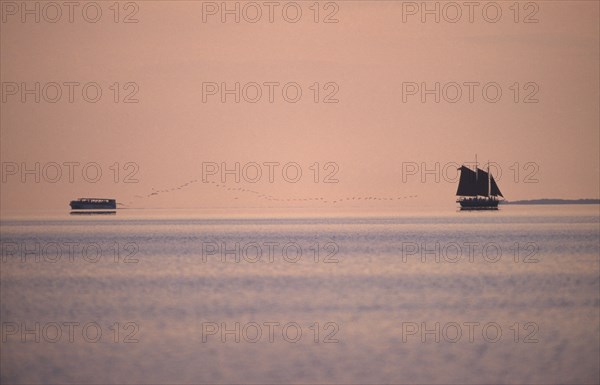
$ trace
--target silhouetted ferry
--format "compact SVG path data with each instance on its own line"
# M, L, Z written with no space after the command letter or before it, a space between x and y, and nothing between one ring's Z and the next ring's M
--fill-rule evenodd
M489 165L488 172L482 170L478 168L474 171L463 165L460 169L461 173L460 179L456 195L461 197L456 202L460 204L461 210L498 210L499 197L503 197L493 177L489 172Z
M80 198L70 202L70 206L72 210L116 210L116 199L91 198Z

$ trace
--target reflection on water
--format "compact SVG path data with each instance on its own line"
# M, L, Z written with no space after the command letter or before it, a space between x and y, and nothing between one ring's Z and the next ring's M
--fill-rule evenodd
M243 213L214 210L121 210L109 216L71 216L65 212L3 217L1 224L2 255L0 313L3 324L2 383L19 383L401 383L597 383L599 352L599 206L507 206L496 212L458 212L453 209L413 209L402 213L338 212L321 217L316 213L251 210Z

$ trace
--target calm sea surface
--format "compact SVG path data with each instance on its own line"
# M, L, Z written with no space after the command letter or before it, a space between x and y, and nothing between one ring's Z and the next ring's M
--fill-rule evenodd
M3 215L1 223L2 260L0 265L1 383L153 384L174 383L346 383L599 383L600 354L600 213L598 205L505 206L498 212L478 213L432 210L353 215L332 214L325 217L297 214L268 216L260 212L226 216L218 212L123 210L114 215L70 216L63 212L21 216Z

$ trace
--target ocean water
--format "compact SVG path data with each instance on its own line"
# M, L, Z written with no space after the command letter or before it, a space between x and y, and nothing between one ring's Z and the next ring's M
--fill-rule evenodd
M600 214L598 205L564 206L504 206L499 212L475 213L435 210L382 213L307 215L269 215L259 212L238 215L210 212L124 210L110 216L70 216L65 213L3 217L1 223L0 317L2 328L0 380L6 384L63 383L90 384L304 383L359 384L381 383L476 384L489 383L600 383Z

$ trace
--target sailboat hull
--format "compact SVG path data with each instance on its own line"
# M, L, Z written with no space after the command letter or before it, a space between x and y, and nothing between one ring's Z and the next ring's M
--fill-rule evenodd
M457 201L460 205L460 210L498 210L498 206L499 200L495 199L487 198L465 198Z

